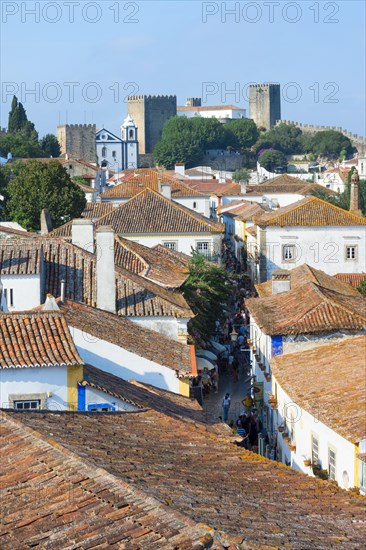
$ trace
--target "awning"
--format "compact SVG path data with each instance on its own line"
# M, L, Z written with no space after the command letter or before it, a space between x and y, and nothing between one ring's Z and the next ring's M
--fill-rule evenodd
M213 361L217 361L217 355L210 351L208 350L200 349L196 351L196 356L199 357L203 357L209 359Z
M204 358L200 357L196 357L197 361L197 370L202 371L205 369L210 370L214 369L215 368L213 364L208 360Z
M227 350L227 348L223 345L219 343L212 340L211 339L210 343L212 347L220 353L226 352Z

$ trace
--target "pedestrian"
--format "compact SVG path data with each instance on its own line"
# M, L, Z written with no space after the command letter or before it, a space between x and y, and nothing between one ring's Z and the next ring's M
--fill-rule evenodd
M227 422L228 418L229 411L231 402L230 394L228 393L226 393L224 398L223 399L223 418L224 422Z

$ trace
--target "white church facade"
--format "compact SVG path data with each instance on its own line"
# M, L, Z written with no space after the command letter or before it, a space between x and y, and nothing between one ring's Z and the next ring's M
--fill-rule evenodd
M98 162L100 166L118 172L127 169L131 169L138 168L138 130L132 118L128 115L125 119L121 127L121 138L104 128L101 129L96 132L96 147Z

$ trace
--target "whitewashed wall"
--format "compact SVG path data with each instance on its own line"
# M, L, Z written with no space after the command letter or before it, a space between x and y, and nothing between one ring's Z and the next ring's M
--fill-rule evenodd
M39 394L51 392L52 396L47 399L47 408L58 410L64 410L68 408L67 381L67 367L32 367L28 368L18 368L0 369L0 395L1 407L6 408L9 406L9 394Z
M112 374L126 380L135 380L177 393L179 393L179 382L175 372L171 369L128 351L116 345L91 335L73 327L69 327L75 344L80 355L84 361L104 371ZM151 345L153 350L155 344L152 340Z
M290 425L291 414L294 420L293 425L293 440L296 445L296 450L291 452L279 433L278 444L282 450L282 461L289 460L292 467L309 475L313 475L311 467L304 465L304 460L312 458L311 439L312 434L318 438L319 444L319 459L322 469L328 469L328 454L330 446L336 453L336 480L340 487L347 489L358 485L358 479L355 479L355 448L353 444L320 421L321 411L318 404L314 403L314 411L307 411L301 408L277 383L277 391L278 407L277 414L273 417L277 418L277 428L285 418ZM275 377L272 384L276 383Z
M6 289L8 298L6 311L22 311L31 309L40 305L41 303L41 285L41 274L36 275L2 275L1 279L3 286L5 292ZM13 298L14 306L10 308L10 289L13 289Z
M366 272L366 226L349 226L331 227L266 227L266 235L267 279L270 279L274 270L279 268L286 269L292 269L305 263L330 275L338 273L361 273ZM298 253L296 261L282 262L282 246L286 244L294 244ZM358 245L358 258L354 260L346 260L345 245Z
M192 246L195 250L197 246L197 242L208 242L213 250L221 252L221 243L223 234L219 234L211 235L213 234L191 235L168 234L160 235L124 235L120 235L128 239L139 243L150 248L168 241L173 241L177 243L177 251L190 255L192 254Z
M157 317L146 316L142 317L127 317L128 319L144 328L152 330L172 339L181 341L185 338L186 342L188 332L187 325L189 321L189 318L158 317Z
M91 405L108 403L114 405L116 411L132 411L139 410L137 406L132 405L105 392L103 392L95 388L89 386L85 386L85 402L86 406L85 410L88 410L88 406Z

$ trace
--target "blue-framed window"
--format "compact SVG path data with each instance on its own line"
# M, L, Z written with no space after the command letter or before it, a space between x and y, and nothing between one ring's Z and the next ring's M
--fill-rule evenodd
M95 412L108 412L115 411L116 409L115 403L98 403L96 404L88 404L87 409L88 411Z

